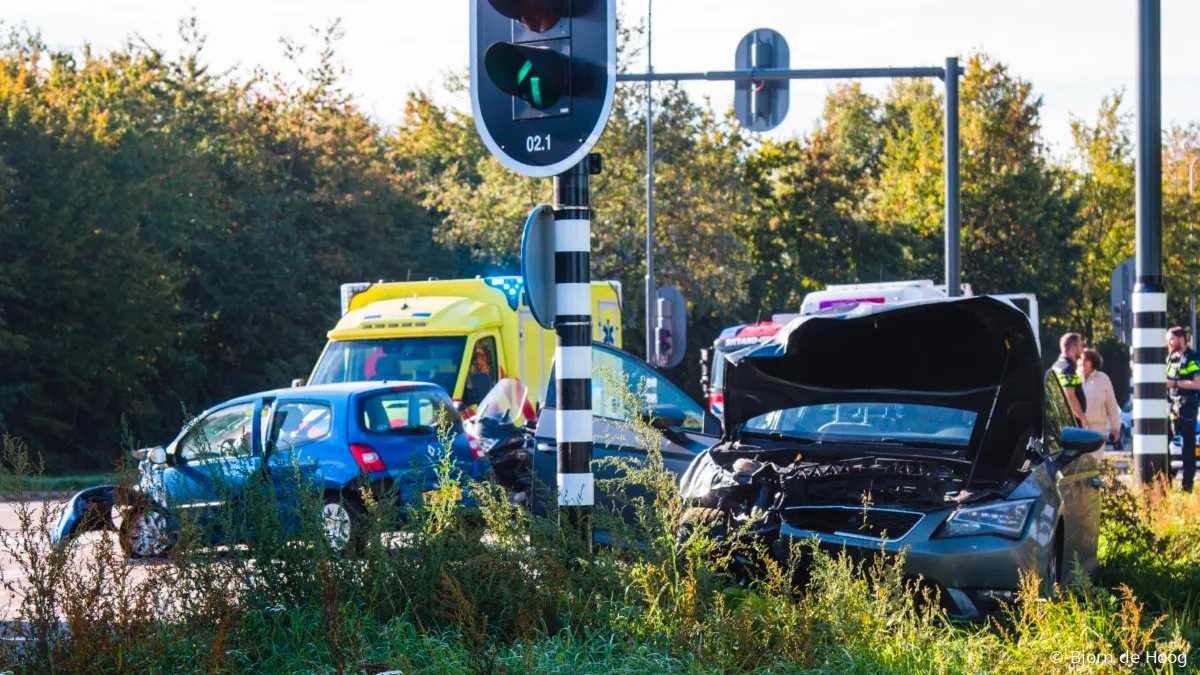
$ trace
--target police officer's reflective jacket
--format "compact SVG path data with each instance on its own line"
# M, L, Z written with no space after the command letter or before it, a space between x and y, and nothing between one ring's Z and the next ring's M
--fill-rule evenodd
M1054 363L1053 369L1064 392L1074 390L1081 409L1086 412L1086 401L1081 378L1077 371L1077 363L1072 359L1064 354Z
M1174 352L1169 355L1167 361L1167 378L1182 381L1193 381L1200 372L1200 366L1197 362L1197 354L1191 349L1185 349L1182 353ZM1200 402L1200 392L1193 390L1187 390L1178 388L1168 388L1168 395L1170 402L1170 415L1172 419L1195 419L1197 415L1198 402Z

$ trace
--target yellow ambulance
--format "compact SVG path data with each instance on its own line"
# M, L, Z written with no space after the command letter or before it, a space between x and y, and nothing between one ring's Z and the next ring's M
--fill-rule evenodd
M518 378L527 388L531 406L539 404L549 377L555 348L555 332L540 328L526 302L520 276L466 279L342 284L341 293L342 317L328 335L329 340L308 381L312 385L370 380L410 380L432 382L442 386L465 410L476 406L500 378ZM592 282L593 314L593 340L621 347L621 288L619 282Z

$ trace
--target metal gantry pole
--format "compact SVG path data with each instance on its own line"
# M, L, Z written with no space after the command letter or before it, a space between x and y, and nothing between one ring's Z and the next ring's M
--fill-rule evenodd
M655 217L654 206L654 160L652 79L647 79L646 122L646 161L647 165L646 178L646 250L647 272L645 278L645 327L645 358L648 363L656 363L654 341L656 282L654 272L654 221ZM647 31L647 66L649 75L653 77L652 52L652 0L648 0Z
M1169 468L1165 361L1168 354L1163 340L1166 323L1166 296L1162 275L1161 99L1160 0L1138 0L1138 82L1136 180L1136 283L1133 294L1133 373L1134 377L1133 434L1134 468L1142 482L1147 483Z
M957 297L961 295L961 207L959 111L959 71L957 57L950 57L945 60L944 82L945 86L944 141L945 273L945 278L948 296Z
M591 156L554 179L556 333L555 384L557 397L556 432L558 467L558 499L560 525L574 529L591 550L590 514L594 501L594 478L591 465L593 440L592 399L592 308L590 266L590 228L591 218L589 182Z

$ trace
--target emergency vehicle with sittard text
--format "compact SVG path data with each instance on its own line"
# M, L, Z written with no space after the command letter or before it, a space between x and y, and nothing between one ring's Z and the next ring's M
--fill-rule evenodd
M707 398L709 411L720 418L723 417L723 387L726 355L771 340L794 318L848 305L863 303L886 305L947 295L946 287L927 280L831 285L825 289L807 294L802 302L799 314L775 314L771 321L733 326L722 331L714 342L712 349L701 351L701 384ZM1010 302L1028 316L1036 339L1040 339L1037 299L1031 294L1005 294L993 296ZM962 284L962 296L973 296L970 284Z

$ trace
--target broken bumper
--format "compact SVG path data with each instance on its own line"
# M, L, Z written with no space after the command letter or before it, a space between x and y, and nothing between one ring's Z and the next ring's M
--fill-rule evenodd
M906 576L937 588L942 606L952 618L975 619L996 608L999 601L1013 599L1020 588L1022 572L1036 571L1045 578L1043 547L1039 545L1040 528L1030 526L1019 540L991 535L969 536L950 538L932 538L951 511L946 510L927 514L903 536L893 539L816 532L797 527L784 520L771 550L777 559L786 562L795 549L793 542L815 542L819 548L834 555L844 551L856 560L880 555L904 555L903 570Z
M54 544L59 544L85 531L100 530L116 530L113 520L113 508L115 504L115 492L117 486L107 485L85 489L72 497L64 507L51 533L51 539Z

